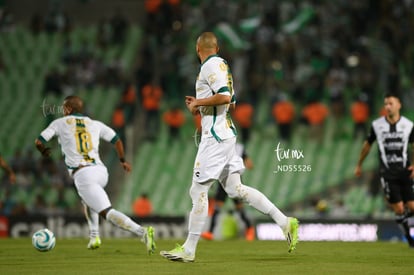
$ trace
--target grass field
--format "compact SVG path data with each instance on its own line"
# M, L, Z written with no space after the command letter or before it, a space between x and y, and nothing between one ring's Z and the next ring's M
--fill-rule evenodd
M160 250L168 250L174 247L176 241L161 240L157 242L157 253L151 256L147 255L143 244L134 239L104 239L102 247L98 250L92 251L86 249L86 240L72 239L58 240L54 250L46 253L38 252L32 247L30 239L0 239L0 274L102 274L251 274L306 274L414 274L414 250L402 243L387 243L383 242L369 243L313 242L303 242L299 243L296 251L291 254L287 253L287 246L285 242L275 241L261 241L247 242L243 240L225 241L200 241L195 263L188 263L170 262L158 255Z

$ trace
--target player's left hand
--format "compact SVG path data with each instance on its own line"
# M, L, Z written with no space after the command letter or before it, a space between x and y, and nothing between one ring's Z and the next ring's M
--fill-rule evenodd
M124 167L123 168L126 172L130 172L132 170L131 165L127 162L123 162L120 164Z
M193 114L195 114L197 111L198 110L196 104L196 98L192 96L186 96L185 101L187 107L189 111Z

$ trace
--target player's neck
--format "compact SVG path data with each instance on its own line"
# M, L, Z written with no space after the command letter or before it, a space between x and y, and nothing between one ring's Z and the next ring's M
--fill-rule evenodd
M394 124L400 120L400 114L395 114L397 115L390 116L386 116L387 121L391 124Z
M205 52L201 54L200 54L199 58L200 56L200 61L202 65L209 57L210 57L217 54L216 52L208 51L210 52Z

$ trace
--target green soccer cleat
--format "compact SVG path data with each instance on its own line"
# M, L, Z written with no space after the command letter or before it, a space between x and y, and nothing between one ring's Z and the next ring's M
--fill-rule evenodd
M96 238L91 238L87 246L87 248L93 250L99 248L101 244L101 240L99 236L94 237Z
M195 256L194 254L190 254L186 252L185 251L183 246L177 244L175 248L169 251L161 251L160 254L163 257L169 259L167 260L183 262L185 263L190 262L194 262Z
M142 238L142 241L146 246L147 251L149 255L150 255L154 254L156 247L156 245L154 239L154 228L150 226L149 227L145 229L145 232Z
M295 218L288 217L288 223L283 233L284 233L288 243L288 251L289 253L295 250L296 249L296 245L298 242L298 235L299 221Z

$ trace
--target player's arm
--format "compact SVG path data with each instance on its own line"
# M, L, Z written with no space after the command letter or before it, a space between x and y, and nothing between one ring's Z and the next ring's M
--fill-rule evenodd
M363 162L368 154L369 154L371 148L371 144L367 141L365 141L362 147L357 164L356 168L355 169L355 174L357 177L361 176L362 172L362 166Z
M45 157L49 157L51 153L51 149L45 145L41 138L40 137L35 140L35 145L38 151Z
M39 137L35 140L35 145L37 150L45 157L50 157L51 153L51 149L45 145L50 140L56 135L58 127L58 122L55 120L44 130L40 133Z
M131 170L131 165L125 160L125 156L123 143L121 139L118 138L116 142L114 143L115 149L116 151L122 166L125 171L130 172Z
M131 170L131 166L125 159L125 155L124 146L122 141L113 129L101 122L97 121L95 121L100 128L101 129L100 134L100 138L104 139L104 140L113 144L116 151L119 159L122 166L125 171L130 172Z
M231 99L230 95L217 93L210 97L199 99L194 98L196 97L190 96L186 96L186 104L188 109L194 114L193 111L199 107L202 106L214 106L223 105L231 103Z
M49 140L55 136L57 125L56 127L56 122L54 121L43 131L41 133L37 139L35 141L35 145L37 149L42 155L44 157L50 157L51 153L51 149L50 148L46 146L46 144Z
M13 183L15 183L16 179L15 173L14 172L4 159L0 156L0 167L8 174L10 182Z
M356 167L354 172L357 177L361 176L362 172L362 166L363 162L370 151L372 143L376 140L376 134L372 125L370 131L370 132L367 138L364 142L361 150L360 153Z

